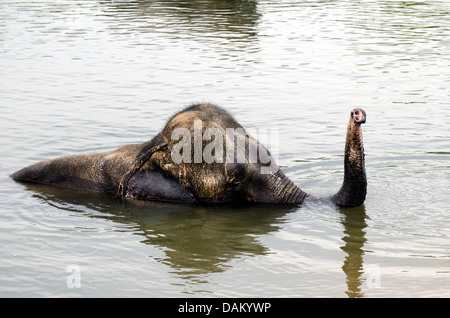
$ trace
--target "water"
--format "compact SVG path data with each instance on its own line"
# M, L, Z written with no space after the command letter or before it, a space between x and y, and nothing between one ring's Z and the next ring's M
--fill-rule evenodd
M449 198L450 160L450 4L446 1L218 1L4 1L0 2L0 112L0 191L3 199L0 208L0 295L34 297L187 297L402 297L450 297ZM307 193L326 196L337 191L342 182L344 136L349 113L354 106L362 106L369 116L364 131L369 189L364 207L341 209L326 205L307 205L297 208L249 207L201 207L155 203L121 202L108 195L14 183L7 175L33 162L69 154L108 151L126 144L144 142L156 134L171 115L190 103L209 100L228 109L245 128L273 128L280 132L279 163L288 176Z

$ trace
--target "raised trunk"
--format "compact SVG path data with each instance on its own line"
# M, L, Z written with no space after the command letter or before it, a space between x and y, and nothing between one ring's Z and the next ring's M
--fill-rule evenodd
M340 190L333 196L326 198L320 198L312 196L304 192L298 187L280 170L275 173L270 175L266 175L263 183L267 186L264 191L260 191L259 195L255 199L255 201L266 202L272 202L290 204L302 204L305 200L317 202L323 202L330 201L341 207L353 207L361 205L364 202L367 190L367 184L364 160L364 152L362 130L361 124L365 123L366 117L364 110L357 108L352 111L347 129L345 148L344 171L344 181Z
M345 148L344 171L344 181L342 187L336 194L331 197L332 202L341 207L354 207L362 204L365 199L367 191L367 182L365 170L364 153L362 130L361 124L365 123L366 117L365 112L361 109L355 109L351 114L347 130L347 134Z

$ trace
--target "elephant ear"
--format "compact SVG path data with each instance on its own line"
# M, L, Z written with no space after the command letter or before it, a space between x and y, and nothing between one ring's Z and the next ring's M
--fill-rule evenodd
M126 197L139 200L156 201L180 202L191 203L195 203L196 201L195 197L185 189L175 180L167 175L164 171L157 169L146 169L144 166L133 174L133 176L128 181L126 189Z
M226 164L213 162L207 163L204 161L197 163L192 160L178 160L174 154L179 152L177 141L171 141L164 149L154 152L149 163L153 169L162 171L167 177L174 180L184 189L195 197L197 201L208 202L212 202L227 201L231 198L231 194L226 186L229 182L230 177L227 172L227 168ZM192 159L194 153L190 153Z
M280 169L267 149L243 129L232 136L233 140L229 141L233 147L231 152L229 148L219 151L219 156L210 161L204 153L209 154L208 147L214 144L209 140L203 140L202 148L204 152L200 162L195 162L195 151L191 143L180 153L180 144L179 140L173 140L152 152L150 160L143 167L157 171L161 171L166 177L175 181L198 201L203 202L255 201L269 202L278 201L273 196L268 188L276 185L279 180L279 176L275 175ZM235 142L234 138L243 140L243 146L239 147L238 142ZM258 157L250 158L250 148L253 154ZM186 160L181 160L187 152ZM216 150L210 153L217 154ZM261 159L263 152L265 157Z
M119 184L116 196L122 198L126 196L128 184L131 178L149 161L154 153L161 150L167 148L168 144L166 143L162 143L155 146L153 146L139 153L136 158L129 170L122 177Z

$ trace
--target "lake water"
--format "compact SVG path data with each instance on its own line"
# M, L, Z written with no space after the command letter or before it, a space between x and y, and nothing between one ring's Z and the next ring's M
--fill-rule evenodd
M0 196L0 297L450 297L450 3L446 0L414 1L358 0L336 1L238 1L213 0L165 1L5 1L0 2ZM71 154L109 151L126 144L145 142L158 133L170 116L188 104L205 101L213 102L229 110L245 128L276 129L279 133L278 162L287 175L303 190L314 195L331 195L339 189L343 176L343 153L347 121L351 108L361 105L367 113L367 124L363 126L368 180L368 193L365 205L352 209L339 209L322 203L294 208L256 207L203 207L157 203L121 202L110 195L15 183L8 175L34 162Z

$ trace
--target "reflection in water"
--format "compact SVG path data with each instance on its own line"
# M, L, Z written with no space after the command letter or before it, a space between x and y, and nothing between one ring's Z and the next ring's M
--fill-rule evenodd
M257 34L256 26L260 16L257 9L257 1L235 0L201 0L179 1L143 1L123 1L100 2L105 6L104 13L120 19L117 26L118 32L133 32L150 33L161 32L165 37L184 38L195 38L196 43L206 39L211 46L211 39L216 38L233 42L233 46L238 42L255 41Z
M108 219L117 224L117 231L123 231L123 224L135 234L143 237L142 243L160 247L166 256L156 260L170 267L181 277L186 278L203 274L224 271L227 267L226 262L244 255L249 256L263 255L267 253L267 248L258 241L258 236L279 230L279 225L283 222L281 217L294 210L289 208L256 206L252 207L220 206L205 206L168 204L153 202L126 201L122 202L106 194L71 190L42 185L26 184L27 190L35 192L34 196L57 208L74 212L85 213L88 217Z
M344 227L344 232L345 236L342 239L346 244L340 248L347 254L342 268L346 276L348 289L346 293L350 298L364 296L361 290L361 276L363 273L363 256L364 254L363 247L366 241L364 228L365 229L367 225L365 220L367 218L364 205L359 207L350 209L341 209L341 213L343 214L342 223Z
M56 208L68 211L82 213L88 217L106 219L114 222L114 231L122 232L125 228L135 235L142 236L141 243L157 247L163 251L164 257L148 256L153 259L170 267L171 271L183 279L199 283L198 279L206 274L226 271L231 260L246 256L266 255L269 249L258 240L260 236L279 230L285 220L284 215L299 209L273 206L204 206L134 201L120 201L107 194L87 192L34 184L26 184L26 190L34 192L33 196ZM341 209L344 234L342 240L346 243L341 248L346 254L342 269L346 275L347 287L346 294L350 297L360 297L364 296L361 290L363 265L366 219L365 208Z

